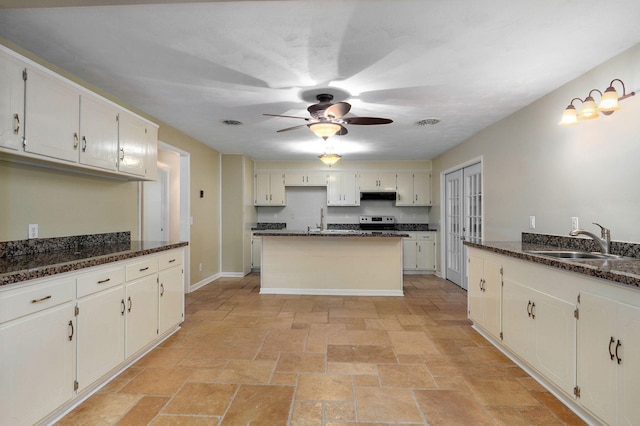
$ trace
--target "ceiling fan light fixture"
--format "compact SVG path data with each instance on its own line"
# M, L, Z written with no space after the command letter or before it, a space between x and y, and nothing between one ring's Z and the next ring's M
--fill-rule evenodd
M339 131L343 128L338 124L329 122L318 122L320 123L315 123L308 125L309 129L316 135L324 139L325 140L329 137L333 136Z
M319 156L318 157L324 164L329 166L329 167L338 162L341 158L341 156L337 154L326 154L326 153Z

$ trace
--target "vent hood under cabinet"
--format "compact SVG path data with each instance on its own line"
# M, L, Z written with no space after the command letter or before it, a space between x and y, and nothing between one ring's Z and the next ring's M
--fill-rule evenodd
M396 201L396 191L390 192L383 192L377 191L379 192L361 192L360 197L361 200L387 200Z

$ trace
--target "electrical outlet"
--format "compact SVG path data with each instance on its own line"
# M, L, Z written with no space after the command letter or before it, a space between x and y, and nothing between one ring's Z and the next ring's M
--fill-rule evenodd
M38 238L38 224L29 224L28 227L28 239L33 239Z
M571 229L574 230L579 229L579 221L578 217L571 217Z
M529 228L531 229L535 229L535 216L529 216Z

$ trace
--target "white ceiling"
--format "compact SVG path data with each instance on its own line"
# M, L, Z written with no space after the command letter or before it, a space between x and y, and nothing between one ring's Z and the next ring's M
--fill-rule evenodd
M640 41L640 0L561 0L419 0L227 1L202 2L95 0L0 0L0 36L224 153L244 153L258 160L309 160L327 150L337 151L350 160L416 160L430 159ZM348 125L349 135L331 137L326 143L305 128L277 134L276 130L306 123L300 119L264 117L268 113L308 117L307 106L314 102L306 94L323 89L352 104L351 116L391 117L393 124L374 126ZM41 4L61 5L139 3L135 5L41 8ZM442 121L434 126L418 126L416 121L435 117ZM222 120L239 120L242 126L223 125ZM609 32L604 28L606 23L614 24ZM566 105L558 105L559 116Z

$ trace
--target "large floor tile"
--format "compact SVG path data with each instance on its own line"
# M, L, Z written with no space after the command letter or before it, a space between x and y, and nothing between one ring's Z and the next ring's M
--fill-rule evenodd
M287 424L293 401L294 387L288 386L270 386L242 385L232 403L221 424L224 425L262 425L266 426L285 425Z

